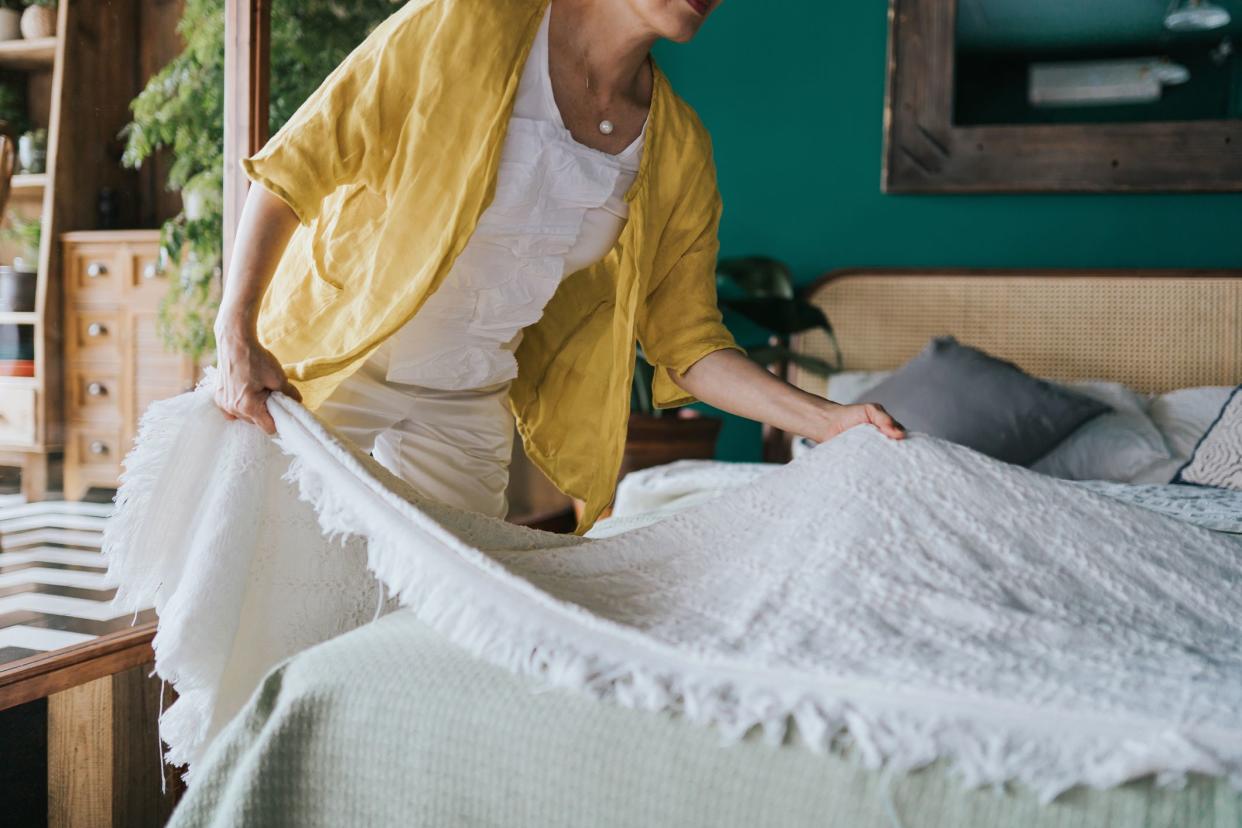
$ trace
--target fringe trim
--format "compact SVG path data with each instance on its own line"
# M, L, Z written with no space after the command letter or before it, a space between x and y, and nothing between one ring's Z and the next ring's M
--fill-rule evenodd
M184 550L159 522L155 503L184 471L177 463L187 427L202 426L201 410L212 406L210 394L216 383L215 369L208 368L195 390L153 403L142 416L133 446L123 461L114 511L105 525L101 545L107 564L107 578L118 586L112 605L131 613L153 607L161 617L176 593L185 562ZM186 767L197 758L209 728L218 678L205 668L209 662L201 642L189 637L169 637L161 626L152 640L156 675L173 686L179 697L159 714L160 741L168 747L163 756L166 763Z
M119 586L112 603L118 608L134 613L147 608L160 600L163 570L160 559L142 554L141 545L148 528L154 500L162 488L163 481L196 398L196 394L188 393L152 404L141 418L133 446L123 461L113 513L105 524L101 545L108 564L108 577Z

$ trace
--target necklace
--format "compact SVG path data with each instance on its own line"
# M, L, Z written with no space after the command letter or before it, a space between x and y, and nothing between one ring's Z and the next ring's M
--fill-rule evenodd
M598 125L598 129L601 134L610 135L614 130L614 123L610 120L606 118L599 121ZM589 67L584 56L583 61L587 95L589 96L591 89L591 79Z

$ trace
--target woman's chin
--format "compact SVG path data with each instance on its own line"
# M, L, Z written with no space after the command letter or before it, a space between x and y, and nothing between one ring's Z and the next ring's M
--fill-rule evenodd
M686 43L693 39L698 32L701 26L701 20L696 19L691 21L687 21L668 31L662 35L664 39L677 43Z

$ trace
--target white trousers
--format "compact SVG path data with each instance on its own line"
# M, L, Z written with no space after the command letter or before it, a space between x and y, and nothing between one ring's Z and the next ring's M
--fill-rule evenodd
M514 421L507 406L508 382L474 390L446 391L386 380L390 339L332 393L315 413L392 472L429 498L472 511L503 519L508 509L506 494L514 435Z

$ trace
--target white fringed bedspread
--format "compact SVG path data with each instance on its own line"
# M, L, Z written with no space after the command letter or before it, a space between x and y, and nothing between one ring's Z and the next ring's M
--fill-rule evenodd
M225 420L204 388L150 407L131 455L104 543L122 606L158 608L157 670L180 694L160 722L170 761L192 764L273 664L368 621L385 606L376 583L449 640L506 669L642 710L676 711L733 739L757 726L778 741L792 722L815 750L849 738L869 765L906 769L946 758L970 786L1018 779L1047 799L1076 784L1105 788L1148 773L1174 783L1190 772L1242 778L1242 542L922 435L897 443L857 428L775 471L651 524L598 539L541 533L430 503L338 438L301 406L277 394L269 404L280 434L275 442L248 424Z

